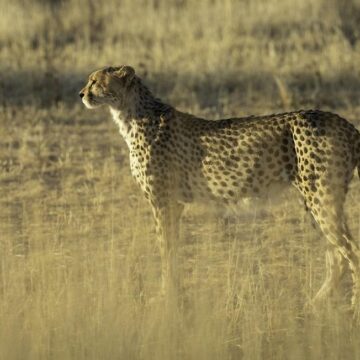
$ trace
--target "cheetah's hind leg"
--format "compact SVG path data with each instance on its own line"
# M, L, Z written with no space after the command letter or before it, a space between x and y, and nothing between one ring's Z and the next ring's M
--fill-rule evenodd
M316 221L319 225L321 230L332 247L327 253L327 276L324 284L314 299L320 299L330 294L332 290L337 288L347 267L351 270L353 284L352 288L353 292L352 297L352 307L355 312L359 312L360 302L359 296L360 274L360 253L358 245L352 238L348 230L343 210L343 197L338 194L333 196L328 193L326 199L320 197L316 203L312 203L311 211ZM345 266L346 262L348 266Z
M317 293L312 302L316 307L322 303L326 299L333 294L340 295L338 290L339 284L345 273L347 269L348 265L345 258L343 256L335 247L332 246L326 250L326 278L323 284Z
M327 274L326 279L315 298L314 305L322 299L326 298L337 288L346 268L351 270L353 285L352 307L355 311L359 306L360 256L358 244L351 237L347 226L343 209L344 207L346 192L346 180L338 178L335 181L329 182L324 173L321 177L311 179L302 177L302 181L295 184L306 202L306 205L329 243L330 248L326 255L327 263Z

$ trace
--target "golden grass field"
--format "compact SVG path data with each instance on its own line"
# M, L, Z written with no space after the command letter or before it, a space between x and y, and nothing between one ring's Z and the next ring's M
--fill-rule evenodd
M91 71L105 65L132 64L157 96L183 110L210 118L271 113L303 108L319 108L336 112L360 127L360 1L327 0L126 0L118 1L70 0L0 1L0 236L0 360L59 359L181 360L290 359L360 359L360 328L346 311L349 296L326 303L315 311L308 304L325 279L325 241L298 200L295 190L276 195L266 204L255 203L233 215L222 209L212 209L195 206L187 209L183 221L181 255L185 270L186 302L183 309L149 300L158 294L160 283L160 263L150 209L130 177L127 149L108 113L102 110L90 112L81 104L77 94ZM346 207L353 236L360 238L360 181L355 175Z

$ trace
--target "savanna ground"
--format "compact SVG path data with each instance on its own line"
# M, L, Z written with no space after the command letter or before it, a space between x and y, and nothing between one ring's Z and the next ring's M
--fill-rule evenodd
M40 1L0 0L0 303L0 359L222 359L360 359L360 329L346 312L347 299L328 303L315 312L307 306L325 278L325 242L298 201L295 190L275 197L281 200L279 204L271 202L265 207L253 204L234 215L220 209L215 212L196 206L187 210L183 222L181 255L185 266L186 307L181 311L150 299L158 293L160 265L150 209L131 179L126 148L108 114L101 110L90 112L81 105L77 95L89 72L103 65L132 64L155 93L180 109L213 119L227 116L271 113L303 108L319 108L336 112L360 126L360 6L357 1L315 0L206 0L98 1L88 0ZM356 175L348 197L347 210L350 226L355 237L360 237L360 184Z

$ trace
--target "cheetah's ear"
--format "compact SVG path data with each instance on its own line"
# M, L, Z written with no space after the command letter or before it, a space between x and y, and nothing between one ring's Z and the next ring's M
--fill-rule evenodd
M131 66L123 65L115 68L113 68L112 75L117 78L120 79L124 80L129 84L135 75L135 71Z

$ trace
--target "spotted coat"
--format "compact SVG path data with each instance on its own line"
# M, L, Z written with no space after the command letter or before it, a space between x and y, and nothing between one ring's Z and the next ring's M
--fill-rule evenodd
M261 197L271 191L274 185L291 185L298 189L307 207L330 243L327 252L328 275L316 298L321 299L333 290L349 264L353 277L353 304L358 303L359 291L359 264L360 254L358 244L351 238L345 219L343 209L345 198L354 169L360 163L360 134L354 126L336 114L316 110L300 111L264 116L254 116L213 121L200 118L181 112L154 97L130 66L120 66L101 69L91 74L88 83L80 94L86 106L91 108L103 105L109 106L114 119L129 148L132 174L152 206L155 219L162 259L163 289L176 288L179 282L176 254L179 219L184 205L195 202L217 202L234 205L243 198Z

